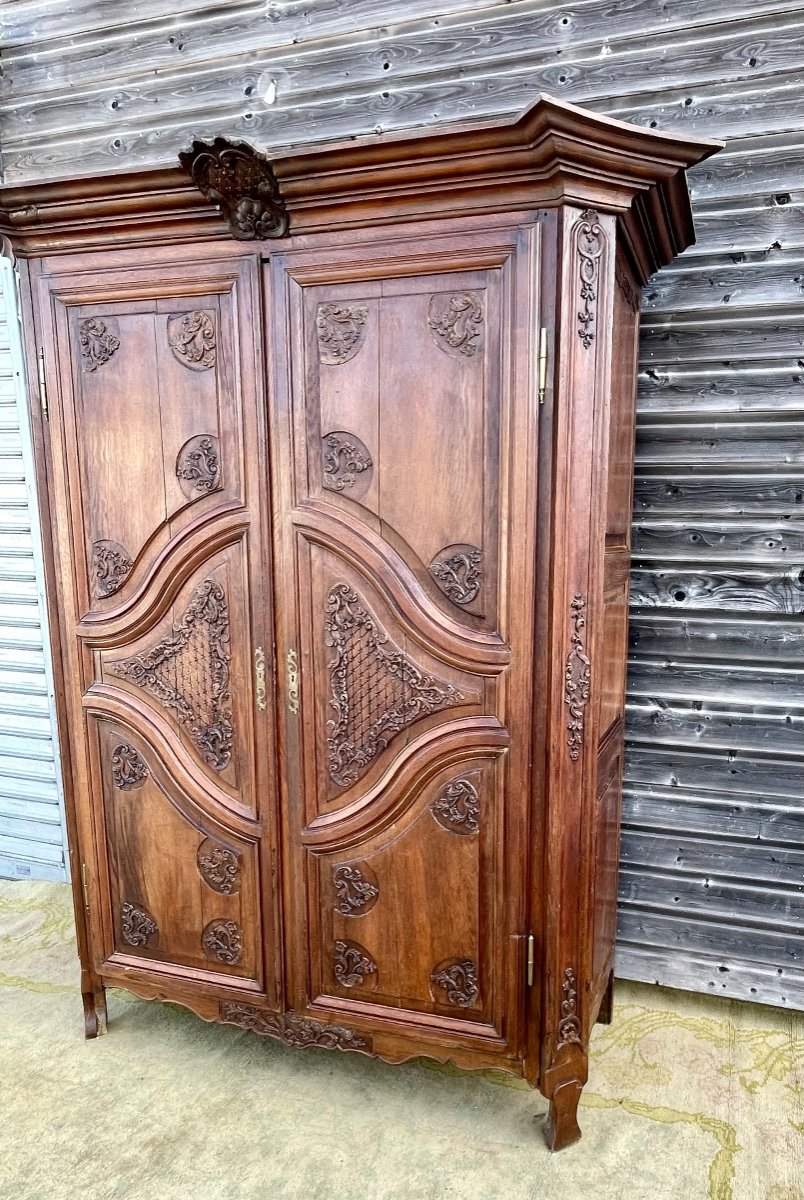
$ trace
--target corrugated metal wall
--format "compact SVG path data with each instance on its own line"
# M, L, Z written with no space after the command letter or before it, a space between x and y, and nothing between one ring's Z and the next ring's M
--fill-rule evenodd
M804 687L804 359L803 338L804 18L800 0L732 0L726 11L704 0L594 0L568 5L521 0L485 4L476 0L287 0L214 3L153 0L118 7L92 0L16 0L0 7L0 140L7 182L169 161L196 136L246 136L270 150L279 145L520 109L540 89L641 124L730 139L726 151L694 172L691 181L700 243L646 289L637 473L632 638L619 969L626 976L804 1007Z

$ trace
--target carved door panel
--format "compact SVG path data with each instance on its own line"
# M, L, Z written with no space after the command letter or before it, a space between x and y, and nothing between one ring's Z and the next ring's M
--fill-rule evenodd
M288 902L295 1005L369 1018L382 1029L413 1018L421 1036L510 1055L517 1052L525 950L523 843L527 835L530 784L528 745L533 615L536 408L527 364L537 323L532 285L538 261L538 225L526 231L503 229L458 242L447 236L340 250L275 257L270 278L274 297L273 355L276 366L275 499L283 531L281 570L288 581L279 643L289 660L284 685L290 895Z
M162 264L39 279L39 297L50 389L51 506L54 513L68 700L73 713L71 757L96 930L95 944L104 946L104 970L161 969L197 983L214 971L224 983L276 997L277 907L267 889L262 915L259 895L268 875L275 826L271 711L264 681L271 667L270 563L262 529L267 508L261 370L255 325L259 316L255 262L201 250L178 265L162 251ZM252 668L257 647L258 681Z

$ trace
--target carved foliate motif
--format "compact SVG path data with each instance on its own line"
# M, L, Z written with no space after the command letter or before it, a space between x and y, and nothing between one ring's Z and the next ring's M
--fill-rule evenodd
M215 365L217 352L215 326L213 318L210 313L200 310L196 310L188 313L175 315L167 318L168 342L175 358L186 367L198 371L210 369Z
M464 606L471 604L478 596L482 583L482 551L477 547L467 544L456 544L442 548L430 564L430 572L443 592L457 605Z
M394 646L348 584L339 582L330 589L326 599L325 643L335 652L328 664L331 687L331 702L337 717L328 721L328 762L330 776L337 785L346 786L356 781L375 757L387 746L394 735L423 716L460 704L464 696L453 686L424 673L403 653Z
M346 494L355 499L363 495L370 484L373 472L373 461L367 449L360 439L354 435L345 431L334 431L327 434L322 440L323 485L326 489Z
M588 349L594 340L595 334L599 266L604 246L603 231L599 223L598 214L592 210L585 210L577 223L575 233L580 281L580 296L581 308L578 313L578 334L584 346Z
M240 855L228 848L217 844L210 839L205 839L197 850L197 866L203 880L212 890L220 894L229 895L235 894L239 889Z
M136 749L128 744L120 744L115 747L112 756L112 777L114 786L121 790L133 790L142 786L150 772L146 763Z
M440 825L447 830L460 834L473 834L479 831L479 814L480 808L478 792L470 781L462 778L449 782L431 804L429 808Z
M288 214L270 163L249 146L242 143L233 143L219 137L212 144L195 141L190 150L179 155L179 162L205 197L218 208L235 238L242 240L256 240L280 238L288 233Z
M230 661L228 608L223 587L213 579L205 579L195 590L180 622L152 648L128 659L106 664L107 673L124 679L145 690L174 712L207 763L217 770L222 770L230 761L233 738L232 712L229 685L229 665Z
M242 957L242 936L240 927L234 920L218 919L212 921L204 928L201 940L203 949L207 958L230 965L236 965Z
M218 439L211 434L200 434L189 439L180 449L176 463L176 476L183 493L189 499L194 499L212 492L220 486L220 465Z
M566 727L568 732L567 741L570 759L574 762L578 760L583 742L586 709L590 698L590 686L591 664L584 647L584 631L586 623L585 610L585 602L580 594L576 594L571 605L571 618L574 626L571 635L571 648L568 655L565 673L565 703L569 710L569 719Z
M363 915L373 907L379 894L379 888L376 883L366 877L363 872L368 869L349 865L340 865L334 869L333 880L337 895L335 907L338 912L345 916Z
M314 1047L371 1052L371 1040L346 1027L339 1025L330 1025L292 1013L274 1014L250 1005L234 1002L224 1002L218 1007L221 1020L258 1034L275 1038L286 1045L296 1047Z
M476 964L470 959L454 959L438 964L433 970L430 977L432 985L446 994L446 999L449 1004L464 1008L473 1007L479 998L479 989Z
M365 339L368 314L368 309L364 305L327 302L318 305L316 313L316 325L320 363L327 365L340 365L355 357L362 346Z
M126 902L122 904L121 913L121 929L123 940L129 945L137 947L149 945L152 939L158 935L158 927L154 919L145 909Z
M376 974L377 966L374 960L362 946L354 942L339 939L335 941L334 952L334 962L333 969L336 980L343 987L349 988L362 985L368 976Z
M133 561L122 546L112 540L105 539L94 542L92 549L92 562L96 595L101 599L112 595L120 589L133 568Z
M120 345L119 339L107 328L107 324L98 318L87 318L80 323L79 330L79 340L83 362L85 369L92 372L109 360Z
M560 1011L561 1015L558 1030L558 1047L569 1044L581 1042L581 1030L580 1021L577 1011L577 985L575 973L571 967L567 967L564 972L564 977L562 983L562 999Z
M481 329L484 317L481 299L475 292L460 292L447 294L439 293L432 296L429 303L428 324L435 344L449 354L473 357L480 346Z

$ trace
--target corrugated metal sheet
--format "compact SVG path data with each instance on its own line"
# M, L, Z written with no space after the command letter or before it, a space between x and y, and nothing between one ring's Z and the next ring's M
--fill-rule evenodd
M30 429L25 390L14 269L8 258L0 256L0 876L61 880L67 879L63 809L55 727L53 680L47 638L41 542L35 494Z
M691 180L699 243L645 290L640 400L619 970L631 977L804 1007L804 519L804 186L804 14L799 0L733 0L726 10L699 0L585 0L568 6L533 0L409 0L402 8L389 0L244 0L234 3L175 0L167 16L161 0L115 7L92 0L19 0L1 7L0 139L7 182L170 161L196 137L243 135L266 147L519 109L540 89L641 124L730 139L725 151L696 170Z

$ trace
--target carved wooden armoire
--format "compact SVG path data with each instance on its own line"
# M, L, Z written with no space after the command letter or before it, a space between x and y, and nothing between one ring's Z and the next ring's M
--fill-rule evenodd
M684 171L718 146L635 128L542 97L520 117L294 151L270 162L239 142L195 143L175 166L2 190L0 224L19 257L46 554L87 1035L105 1028L105 987L122 987L297 1046L333 1047L398 1062L418 1055L521 1074L550 1099L547 1139L554 1148L574 1141L592 1023L609 1017L615 930L638 314L641 285L694 239Z

